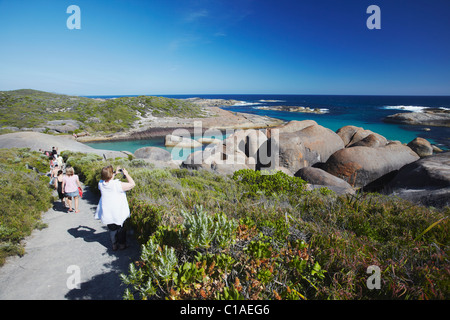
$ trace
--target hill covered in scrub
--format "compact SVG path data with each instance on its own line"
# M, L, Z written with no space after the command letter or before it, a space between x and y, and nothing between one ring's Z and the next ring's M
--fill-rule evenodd
M83 97L57 94L28 89L5 91L0 91L0 131L10 132L18 129L31 128L43 132L55 132L76 133L86 131L92 133L100 133L107 134L113 132L119 132L127 130L138 124L139 120L151 117L202 117L204 113L201 107L187 100L183 100L152 96L124 97L113 99L94 99ZM62 130L56 128L66 125L72 125Z

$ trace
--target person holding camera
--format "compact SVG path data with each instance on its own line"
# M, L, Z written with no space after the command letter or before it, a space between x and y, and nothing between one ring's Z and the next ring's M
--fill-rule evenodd
M112 243L113 250L122 249L126 249L126 231L124 228L124 222L130 215L130 211L126 195L126 191L131 190L136 184L126 169L117 168L117 171L114 171L112 165L104 167L101 172L101 179L98 184L98 187L101 193L101 197L95 213L95 218L101 220L103 224L107 225ZM126 178L127 182L122 182L118 179L113 178L119 173L123 173L123 176Z

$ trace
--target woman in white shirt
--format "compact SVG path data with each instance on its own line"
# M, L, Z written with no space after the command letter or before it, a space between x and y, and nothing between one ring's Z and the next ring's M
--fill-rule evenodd
M102 169L101 174L101 179L98 185L101 195L100 201L96 211L95 218L101 220L103 224L106 224L109 230L111 239L113 246L113 250L122 249L126 249L126 231L123 226L124 222L130 215L130 211L125 192L132 189L135 185L134 181L127 171L126 169L117 168L117 172L123 172L123 174L126 178L128 182L122 182L119 180L114 178L116 174L112 166L107 166Z

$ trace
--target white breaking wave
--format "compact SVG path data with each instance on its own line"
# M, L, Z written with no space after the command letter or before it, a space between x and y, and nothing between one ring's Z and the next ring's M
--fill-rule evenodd
M395 110L403 110L413 112L424 112L425 110L430 108L431 107L417 106L406 106L401 105L397 106L385 106L384 109ZM437 109L448 110L450 110L450 108L445 108L441 107Z
M317 110L316 109L320 110L320 113L329 113L330 110L326 108L316 108L312 109L307 107L307 108L302 107L298 107L299 108L303 108L303 110L301 111L300 110L296 111L290 111L292 112L303 113L301 112L307 113L313 113ZM263 110L283 111L288 112L290 112L288 110L284 110L280 108L279 110L275 107L268 106L266 105L261 105L263 106L257 106L252 108L254 109ZM297 107L292 107L292 108L296 108Z
M257 102L252 102L240 101L237 103L233 105L236 106L248 106L257 105L261 105L261 103Z

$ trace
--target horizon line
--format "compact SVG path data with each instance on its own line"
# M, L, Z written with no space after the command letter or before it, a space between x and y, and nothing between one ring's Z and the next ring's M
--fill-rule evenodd
M450 97L450 94L385 94L381 93L375 94L356 94L334 93L164 93L142 94L79 94L61 93L36 89L26 88L20 88L22 89L0 90L0 92L16 91L23 90L31 90L63 95L85 97L95 97L118 96L122 97L153 96L199 96L204 95L219 96L228 95L233 96L245 95L249 96L252 95L259 96L263 95L272 96L285 96L289 95L308 96L383 96L390 97L388 96L397 97Z

